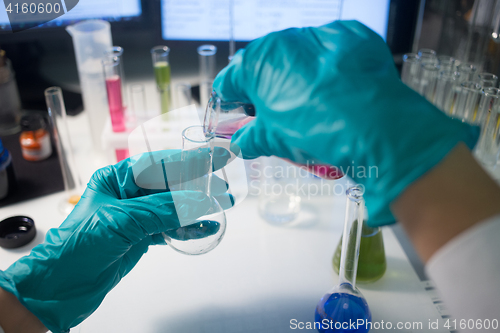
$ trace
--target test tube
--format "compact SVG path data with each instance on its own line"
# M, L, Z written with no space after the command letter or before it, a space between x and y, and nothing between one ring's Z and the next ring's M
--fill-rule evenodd
M166 114L170 108L170 100L171 72L170 68L169 59L169 55L170 49L166 46L161 45L152 48L151 51L152 59L155 75L157 87L158 91L160 95L161 111L162 114Z
M191 85L188 83L180 83L176 85L177 106L177 108L188 106L192 104L192 100Z
M460 74L460 82L472 81L474 80L474 76L476 72L476 68L473 64L467 63L462 63L457 66L457 70Z
M459 89L457 89L457 94L455 103L452 112L452 117L459 119L470 124L475 124L479 121L478 112L479 102L482 92L481 86L477 83L472 81L462 82Z
M456 72L441 71L438 77L435 96L434 103L438 108L446 114L451 114L454 98L455 88L459 80L460 73Z
M203 108L207 104L211 94L213 81L216 75L216 57L217 47L213 45L200 45L197 49L199 56L200 82L200 103Z
M436 85L439 69L438 63L430 62L424 62L422 64L420 76L419 90L418 92L422 95L428 100L432 103L434 100L434 96Z
M402 82L417 92L418 88L420 67L420 63L418 55L414 53L408 53L403 56L403 64L402 68L401 77Z
M436 64L438 63L437 52L431 49L423 48L418 51L418 55L421 62L424 63L424 62L428 63L432 63Z
M478 76L478 83L484 88L491 87L495 87L497 86L498 78L497 76L491 73L480 73Z
M61 213L68 215L78 202L83 191L82 184L74 157L70 133L67 124L67 116L61 89L60 87L51 87L44 90L45 97L51 124L52 133L55 143L63 178L65 193L65 197L60 203L58 207Z
M455 60L454 58L450 56L446 56L442 55L437 57L439 66L440 67L440 71L451 73L455 72Z
M145 95L145 90L143 84L134 84L130 86L131 104L134 116L139 124L141 124L148 120L147 109L147 105Z
M117 54L113 52L105 55L102 61L104 72L107 93L109 110L111 119L112 129L115 132L122 132L126 130L125 119L125 113L124 115L125 108L123 103L122 80L122 75L121 54Z
M494 167L499 158L500 148L500 89L491 87L484 88L484 93L481 98L480 106L479 106L481 114L485 115L484 120L482 123L482 129L479 141L474 153L483 164L490 167Z

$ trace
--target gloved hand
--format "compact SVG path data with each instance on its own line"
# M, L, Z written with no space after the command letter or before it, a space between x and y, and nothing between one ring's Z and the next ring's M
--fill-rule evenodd
M370 216L369 225L375 226L394 222L389 205L408 186L436 165L461 141L472 149L478 137L478 129L449 118L422 97L403 84L399 78L390 50L380 36L357 21L337 21L317 28L295 28L269 34L252 42L236 54L230 64L218 74L213 85L216 92L223 100L251 103L255 105L257 118L239 130L232 138L232 142L240 147L244 158L273 155L300 163L324 163L335 166L365 187L365 197Z
M135 156L112 166L105 167L95 172L78 204L59 228L49 230L44 243L35 247L30 254L17 261L4 272L0 272L0 287L16 296L25 307L41 320L44 325L54 333L67 332L95 311L109 291L134 267L150 245L166 244L161 233L180 228L179 217L197 218L204 215L210 205L210 199L202 193L190 191L176 192L176 212L171 192L162 188L167 180L162 176L155 179L151 176L158 170L166 170L169 178L167 183L176 183L183 165L180 151L171 150ZM217 198L228 196L226 182L216 178L211 193ZM227 150L219 148L215 150L214 165L223 166L230 156ZM148 179L149 189L138 187L135 179ZM133 170L136 165L144 166L143 173L134 175ZM193 158L201 158L202 154L194 154ZM207 229L207 233L214 233Z

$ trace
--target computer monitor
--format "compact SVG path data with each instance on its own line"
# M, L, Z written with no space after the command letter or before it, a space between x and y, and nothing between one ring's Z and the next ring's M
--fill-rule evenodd
M161 0L162 24L162 38L168 40L228 41L230 34L230 1L233 1L233 27L234 39L238 41L249 41L265 35L270 32L292 27L317 26L340 19L345 20L354 19L363 23L386 39L389 16L390 0L293 0L272 0L268 1L256 0L215 0L193 1Z
M5 32L18 28L25 29L29 27L36 29L40 28L66 26L81 20L92 19L102 19L110 21L127 21L139 18L142 13L141 0L83 0L78 2L72 9L68 11L64 0L62 0L62 7L57 4L51 5L50 9L54 12L63 11L65 14L57 18L46 23L40 24L44 19L44 14L34 10L34 13L27 13L25 17L18 15L19 19L14 23L15 27L12 27L9 21L8 15L4 8L0 9L0 32ZM22 6L16 10L22 11ZM31 11L28 6L26 11ZM10 9L15 11L16 7Z

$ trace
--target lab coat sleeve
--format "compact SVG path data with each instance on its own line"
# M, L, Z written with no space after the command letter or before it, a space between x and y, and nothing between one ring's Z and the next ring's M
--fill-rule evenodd
M459 235L450 241L433 255L426 267L428 275L435 283L444 302L450 313L457 322L463 319L483 320L487 319L500 321L500 215L484 221ZM480 331L477 327L469 332L475 332ZM461 330L462 333L468 330Z

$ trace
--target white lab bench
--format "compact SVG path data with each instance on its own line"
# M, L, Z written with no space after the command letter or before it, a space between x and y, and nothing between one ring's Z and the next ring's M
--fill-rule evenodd
M278 227L267 224L257 213L257 198L249 196L241 203L227 212L228 223L225 237L219 246L210 253L199 256L189 256L178 253L166 246L152 246L134 269L110 292L96 312L72 332L89 333L156 333L171 332L206 333L269 332L276 333L302 330L291 328L290 320L295 319L299 322L313 322L315 306L320 299L339 280L332 268L332 257L341 235L345 206L345 196L318 196L306 201L296 223L287 227ZM384 239L387 258L387 271L383 278L375 283L359 286L371 309L373 322L390 322L395 327L388 331L409 332L448 332L443 326L443 320L391 229L384 227ZM0 220L13 215L27 215L35 220L38 233L33 242L19 249L10 250L0 249L0 269L4 270L21 256L29 254L33 246L41 243L47 230L60 225L65 218L57 211L57 205L63 196L63 192L0 208ZM70 127L74 128L77 164L85 166L81 174L85 183L98 165L92 164L88 157L90 143L85 135L87 123L82 115L70 119ZM398 323L422 323L422 329L395 329ZM440 329L429 329L429 323L438 320ZM387 330L373 330L379 333Z

